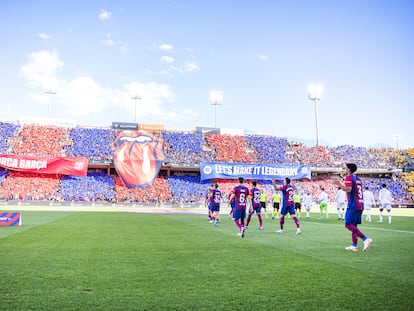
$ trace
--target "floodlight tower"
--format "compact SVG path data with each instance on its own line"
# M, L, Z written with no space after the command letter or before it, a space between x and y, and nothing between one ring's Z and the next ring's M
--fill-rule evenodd
M210 91L210 96L211 106L212 104L215 108L215 128L217 128L217 115L216 110L217 112L217 106L222 104L221 103L223 98L223 92L218 90L212 90L214 91Z
M132 98L135 102L134 118L134 122L137 123L137 101L142 99L140 98L142 97L139 97L136 93L136 95L131 97L131 100Z
M395 136L394 134L394 138L396 141L396 149L398 152L399 148L399 140L401 137L401 135L397 134Z
M318 116L318 111L317 106L321 98L322 92L322 85L310 84L308 88L308 97L314 104L315 115L316 133L316 146L319 146L319 135Z
M45 91L44 93L49 95L48 112L49 121L51 118L51 112L52 96L55 95L56 95L56 91L50 89L50 90Z

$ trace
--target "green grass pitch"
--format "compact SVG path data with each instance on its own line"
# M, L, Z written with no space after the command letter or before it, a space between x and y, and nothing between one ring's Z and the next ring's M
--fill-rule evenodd
M329 220L317 220L317 214L310 220L301 219L302 235L296 235L293 220L286 220L284 235L275 234L278 224L276 220L264 219L264 230L260 232L255 214L244 238L236 236L237 229L233 222L224 215L218 228L208 223L205 214L155 214L108 212L32 211L24 211L22 227L0 227L0 310L377 310L414 310L414 217L393 216L393 224L363 223L361 230L375 240L371 247L365 254L362 250L356 253L345 251L344 247L350 245L350 234L334 216Z

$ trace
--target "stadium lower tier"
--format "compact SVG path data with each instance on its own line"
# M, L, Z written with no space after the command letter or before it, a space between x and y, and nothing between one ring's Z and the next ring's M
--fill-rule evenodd
M70 176L63 176L9 172L0 176L0 200L63 202L95 202L153 204L205 204L205 199L212 181L201 181L200 176L174 175L167 178L157 177L151 187L135 189L126 187L117 175L109 175L102 173L88 173L86 177ZM402 178L392 178L364 178L364 183L374 194L375 199L378 200L378 192L384 182L393 195L393 204L413 204L413 195L406 180ZM300 195L309 192L313 197L314 202L318 202L319 197L322 187L328 194L330 202L334 202L337 190L332 178L325 177L312 180L294 181L294 186ZM216 180L223 194L222 204L228 203L228 195L236 184L236 180ZM270 205L274 190L270 181L259 181L259 187L267 194L267 201ZM251 188L251 183L247 180L247 186Z

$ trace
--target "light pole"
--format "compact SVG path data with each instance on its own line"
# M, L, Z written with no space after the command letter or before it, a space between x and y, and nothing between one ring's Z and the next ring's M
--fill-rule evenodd
M316 146L319 146L319 133L318 118L318 114L317 105L319 102L321 97L322 91L322 85L318 85L312 84L308 86L308 98L312 101L314 102L315 117L316 129Z
M394 138L396 141L396 149L398 152L399 148L399 139L402 137L398 134L397 134L393 136L395 137Z
M56 95L56 91L52 90L48 90L43 93L50 95L49 96L49 100L48 111L48 115L50 121L51 118L51 108L52 96L55 95Z
M137 123L137 100L139 100L142 98L137 95L134 96L132 96L131 99L133 99L135 102L134 120L135 123Z
M210 96L211 106L212 104L215 108L215 126L213 127L217 128L217 112L216 114L217 106L222 104L221 103L223 97L223 93L222 91L214 90L212 91L210 91Z

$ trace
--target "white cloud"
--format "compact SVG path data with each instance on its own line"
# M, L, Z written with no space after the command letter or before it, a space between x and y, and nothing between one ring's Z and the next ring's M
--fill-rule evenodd
M57 51L40 51L29 54L29 62L21 67L21 71L22 77L26 79L30 88L29 95L32 100L37 103L48 104L50 99L44 91L53 89L56 93L54 102L59 105L65 107L65 116L69 117L78 117L98 113L107 108L113 107L126 110L132 115L135 111L135 105L131 97L137 95L142 98L137 103L137 113L141 116L149 116L153 115L163 120L181 120L194 118L198 114L190 109L185 109L182 111L171 111L169 104L175 102L175 95L169 85L153 83L130 82L118 88L106 88L101 85L91 75L78 75L74 77L64 79L59 76L59 71L63 66L64 62L60 60ZM52 86L49 81L53 81Z
M258 57L260 60L264 61L268 61L270 58L267 56L263 54L259 54Z
M163 115L165 112L162 106L163 102L172 102L175 100L175 96L169 86L165 84L147 83L136 82L132 82L123 86L125 90L124 93L125 97L125 103L127 108L131 107L132 111L131 102L131 96L137 95L142 99L138 102L137 111L138 113L144 115Z
M109 34L106 34L106 39L101 41L101 43L107 46L113 46L114 44L114 42L111 37L111 34L107 33Z
M169 63L173 63L174 62L174 58L170 56L162 56L160 60L161 60L161 62Z
M129 51L128 46L127 44L121 44L120 49L120 51L122 55L126 55L128 52Z
M210 101L213 103L221 103L223 99L223 91L219 90L213 90L209 92Z
M160 50L167 51L172 51L174 49L173 45L169 44L161 44L159 47Z
M44 33L38 33L37 36L41 39L45 41L49 39L50 37L50 36Z
M60 60L57 50L51 51L41 50L43 51L34 52L29 55L29 62L21 67L21 73L23 77L27 80L29 85L39 86L45 89L55 89L59 86L59 82L57 76L57 70L63 67L64 63Z
M110 103L112 92L110 89L106 89L101 86L90 76L80 76L75 78L67 83L65 85L59 92L59 98L61 98L63 103L67 108L70 114L76 116L99 112L105 107L109 105Z
M98 17L101 20L107 20L111 18L112 13L108 11L104 10L101 10L101 12Z
M194 70L198 70L201 68L194 62L187 62L185 65L184 71L189 72L196 71Z
M185 120L191 120L199 116L199 113L196 112L190 109L185 109L181 111L175 111L169 112L162 117L166 120L177 122L179 122Z

